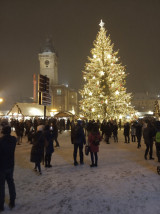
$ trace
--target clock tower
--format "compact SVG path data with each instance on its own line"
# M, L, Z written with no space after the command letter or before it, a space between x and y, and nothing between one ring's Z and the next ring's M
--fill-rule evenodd
M50 89L52 90L54 85L57 85L58 83L58 73L57 60L57 56L53 47L52 41L51 39L47 39L44 46L41 50L39 54L40 68L40 74L45 75L50 79Z

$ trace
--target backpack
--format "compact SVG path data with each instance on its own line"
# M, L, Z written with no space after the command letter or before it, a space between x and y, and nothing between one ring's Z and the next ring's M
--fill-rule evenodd
M156 142L159 143L160 143L160 132L159 130L156 134L155 139Z

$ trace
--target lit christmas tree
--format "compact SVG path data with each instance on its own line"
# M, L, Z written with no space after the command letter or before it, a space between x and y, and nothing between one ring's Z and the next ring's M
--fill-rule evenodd
M156 100L154 104L154 116L157 118L159 118L160 114L160 112L158 100Z
M86 117L89 119L101 119L99 120L108 119L120 119L128 115L132 116L135 112L133 107L131 105L131 93L126 93L125 82L126 84L125 77L126 79L125 67L119 62L119 58L117 56L118 52L113 51L113 44L111 44L110 36L106 37L106 31L104 27L104 24L101 19L100 26L100 30L94 43L94 47L91 51L92 57L88 57L89 63L86 63L85 69L83 72L83 78L85 81L84 87L80 92L82 99L80 102L80 108L84 117Z

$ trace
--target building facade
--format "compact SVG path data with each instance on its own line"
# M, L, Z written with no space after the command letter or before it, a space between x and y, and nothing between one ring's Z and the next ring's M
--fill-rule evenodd
M50 80L50 91L51 99L52 101L50 106L47 106L47 108L50 112L54 111L58 112L63 111L68 111L73 113L74 114L78 114L78 96L77 92L69 87L67 87L64 85L60 85L58 79L58 58L53 46L52 41L51 39L47 39L45 44L44 46L41 50L39 54L40 70L40 74L47 76Z
M160 101L159 96L155 95L157 94L153 94L146 92L148 93L136 93L133 95L132 104L134 106L135 110L139 112L143 115L154 115L155 107L155 102L157 101L160 106Z

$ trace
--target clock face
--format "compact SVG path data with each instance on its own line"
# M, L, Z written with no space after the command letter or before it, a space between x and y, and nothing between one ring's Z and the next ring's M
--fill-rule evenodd
M49 64L49 60L45 60L45 65L48 66Z

